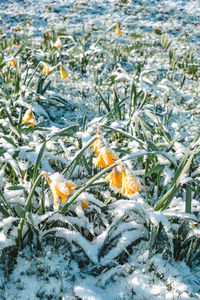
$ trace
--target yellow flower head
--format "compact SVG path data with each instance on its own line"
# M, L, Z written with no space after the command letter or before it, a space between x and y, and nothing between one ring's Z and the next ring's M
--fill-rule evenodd
M118 188L120 189L122 185L122 173L118 171L116 167L114 167L110 173L105 177L105 180L109 180L110 182L110 186L113 185L113 186Z
M92 143L90 147L92 147L92 152L97 152L97 156L99 153L99 149L105 146L104 145L104 144L101 138L100 137L96 137L98 138ZM101 125L99 125L97 129L97 135L101 136L101 132L100 128L101 130Z
M11 59L9 62L9 65L13 67L16 66L16 62L15 59Z
M68 75L64 68L63 69L62 64L60 64L60 75L62 80L68 77Z
M18 50L20 48L18 44L13 44L13 47L17 49Z
M118 160L118 157L117 157L113 154L111 150L109 150L105 147L101 147L103 148L100 148L98 154L96 155L98 155L95 161L95 167L97 166L102 167L106 167L113 164L116 161L114 160Z
M115 29L115 34L118 35L122 34L122 32L117 25Z
M63 47L62 46L62 43L59 37L58 37L55 43L54 42L54 47L59 48Z
M45 75L48 75L49 74L51 70L49 65L47 63L43 62L40 63L43 68L42 72L44 76Z
M122 196L126 194L131 196L140 190L142 186L140 182L130 173L125 171L126 170L122 170L122 188L121 192Z
M28 86L31 88L35 87L34 86L34 83L32 83Z
M92 149L90 150L93 152L97 152L97 156L99 154L99 150L103 147L104 147L104 145L100 138L97 138L91 145Z
M88 201L86 200L81 200L81 205L84 212L87 207L88 209L89 204L88 206Z
M36 120L36 119L32 112L32 108L29 108L26 112L22 120L23 125L24 124L27 124L27 126L31 127L35 126Z
M42 172L42 174L48 182L50 186L51 191L53 195L54 201L54 205L56 206L60 196L62 204L63 203L66 202L67 198L67 196L73 193L76 186L75 184L69 181L66 181L66 180L63 175L62 175L58 173L54 173L53 175L47 176L49 175L45 172Z

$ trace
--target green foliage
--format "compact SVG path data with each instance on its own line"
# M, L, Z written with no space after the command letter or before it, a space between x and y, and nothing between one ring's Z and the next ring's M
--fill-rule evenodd
M192 234L192 224L198 225L198 218L193 211L193 199L199 199L198 185L199 134L193 140L187 139L183 140L181 135L185 125L172 131L175 121L173 97L175 83L182 89L187 79L198 80L198 65L191 50L181 56L172 46L166 35L158 28L154 30L160 41L154 44L141 33L132 32L129 36L130 40L126 45L119 44L115 39L111 39L109 31L113 29L113 25L94 41L93 35L84 31L78 36L69 35L64 28L57 32L53 29L45 34L40 44L34 42L28 37L21 37L19 50L13 50L15 38L10 39L6 38L0 42L0 122L0 168L0 216L2 220L0 230L5 233L8 245L23 247L36 241L38 249L42 240L64 239L73 255L81 265L91 264L93 272L98 274L103 267L110 268L109 256L122 264L128 260L128 256L141 241L148 241L150 251L168 253L177 260L184 259L191 266L193 259L199 259L199 239L196 233ZM97 139L96 130L100 124L102 139L106 141L107 145L118 154L120 162L126 164L131 171L139 170L143 187L141 195L146 203L146 209L134 198L122 197L119 192L115 194L104 179L118 162L102 170L94 168L93 161L95 154L90 151L91 144ZM46 113L44 122L29 127L23 120L25 110L37 103L47 111L53 105L60 110L66 110L71 104L73 113L76 108L58 93L61 89L66 92L65 86L75 92L72 98L77 94L88 103L89 99L87 89L94 94L100 117L95 124L88 121L89 116L82 114L82 122L55 131L48 127L51 120ZM45 171L58 172L78 183L77 189L64 204L59 207L57 213L53 208L53 202L49 186L41 176L41 172ZM147 61L154 55L164 56L169 71L156 72L146 69ZM175 216L168 214L177 196L184 198L186 216ZM104 240L95 255L88 253L91 242L106 230ZM66 66L70 74L70 84L60 80L58 69L61 62ZM87 192L93 200L84 211L80 205L81 197ZM42 74L42 67L39 58L41 53L45 53L43 59L51 68L49 75ZM92 78L92 86L77 88L77 82L87 81L89 73ZM135 207L125 211L118 217L118 209L126 206L126 201ZM151 216L155 214L163 214L164 222L153 222ZM59 50L53 45L59 35L63 45ZM186 150L177 156L177 143ZM16 67L8 64L12 56L16 61ZM4 220L10 220L9 230L5 229ZM15 199L7 197L13 192L18 195ZM195 109L195 103L190 106L186 103L189 110ZM170 224L177 225L177 232L172 228ZM166 174L173 174L166 182ZM184 176L191 180L184 182ZM36 108L34 114L38 117ZM186 100L182 99L184 106ZM126 242L123 246L123 238ZM88 135L88 139L83 138Z

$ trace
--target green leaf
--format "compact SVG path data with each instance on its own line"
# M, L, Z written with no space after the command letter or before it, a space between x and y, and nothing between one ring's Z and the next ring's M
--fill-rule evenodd
M177 186L175 185L169 189L163 196L159 201L155 207L154 206L154 211L158 211L159 210L161 211L167 208L173 199L178 190L180 185Z
M185 212L187 213L191 213L191 204L192 194L191 196L192 191L191 186L188 184L186 188L186 197L185 208Z
M68 167L63 170L62 174L65 174L73 164L75 162L76 165L76 161L79 160L79 159L82 155L86 149L88 149L91 145L96 139L96 136L95 136L91 138L88 142L75 156L70 163ZM72 175L72 172L71 173Z
M21 136L19 132L15 127L10 125L11 126L9 126L12 132L19 138L21 138Z
M137 94L136 87L133 81L131 89L131 102L133 106L134 110L135 111L137 104Z
M148 248L151 250L152 250L152 246L153 247L157 237L159 230L159 225L157 225L153 224L150 232L150 236Z
M7 189L13 191L11 190L15 191L13 190L19 190L26 189L22 186L18 186L20 185L16 186L12 186L7 188Z
M2 138L3 138L9 143L13 146L17 148L17 146L14 141L10 138L6 136L2 136Z
M38 170L40 163L41 160L45 150L46 144L46 143L45 141L42 145L38 155L36 163L34 167L33 174L33 181L34 183L37 177L38 171Z
M5 217L6 218L10 216L10 215L6 209L0 204L0 211L4 218Z
M146 141L146 142L150 148L154 151L160 151L158 147L157 147L155 143L149 140Z
M5 111L8 118L12 126L14 126L14 123L11 116L7 110Z
M0 148L0 156L6 152L7 152L7 149L3 148Z
M157 118L153 113L146 109L145 112L146 115L156 124L158 124L158 122Z
M19 217L25 219L25 214L26 216L25 210L18 204L16 204L15 209L16 212Z
M100 90L98 89L100 88L97 88L97 92L98 92L103 103L108 112L112 111L111 110L109 104L103 96Z
M167 208L173 199L178 190L180 186L180 182L181 178L188 170L190 166L195 152L193 151L188 151L183 158L176 172L170 188L162 197L154 208L155 211L159 210L163 210ZM187 161L188 155L189 157L189 159Z
M20 89L20 85L21 77L19 74L19 71L16 71L15 80L15 93L18 93Z
M80 125L77 124L73 125L61 130L58 132L52 135L48 140L50 140L56 137L61 136L68 136L76 138L76 137L73 132L68 132L71 130L76 129L74 128L79 128L79 126Z
M120 102L117 92L115 85L113 88L114 94L114 111L117 112L119 120L121 120L121 115Z
M1 123L0 126L0 127L3 133L3 134L8 135L9 133L4 127Z
M51 82L50 80L42 90L41 94L43 95L50 86Z
M113 148L114 151L117 152L125 154L130 154L130 150L128 150L120 148Z
M23 44L19 49L13 56L14 57L15 57L23 50L24 46Z
M6 199L1 188L0 189L0 195L3 200L4 204L6 205L7 208L8 206L8 204Z
M181 178L183 174L185 174L188 170L190 166L194 156L195 151L192 151L192 152L187 162L180 172L180 174L177 179L176 183L180 183Z
M150 169L145 175L145 177L147 177L153 174L156 174L163 171L164 167L163 165L156 165L156 166Z

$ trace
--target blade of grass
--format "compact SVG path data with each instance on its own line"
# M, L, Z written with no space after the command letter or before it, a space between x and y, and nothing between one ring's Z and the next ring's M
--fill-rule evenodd
M10 215L6 209L0 204L0 211L3 216L3 217L8 218Z
M191 194L192 190L191 191L191 186L188 184L186 187L186 195L185 208L185 212L187 213L191 213L191 198L192 198Z
M37 177L39 166L43 155L45 150L46 144L46 142L44 142L41 147L40 151L39 151L36 163L34 167L33 174L33 183L34 183Z
M111 110L109 104L103 96L99 88L97 88L97 91L100 96L101 99L104 105L108 112L112 111Z

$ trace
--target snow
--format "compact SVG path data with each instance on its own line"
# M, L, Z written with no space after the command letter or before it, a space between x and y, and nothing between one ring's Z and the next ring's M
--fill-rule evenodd
M144 114L147 125L159 124L171 109L171 116L168 124L161 123L163 131L168 130L175 141L173 151L169 150L170 143L165 135L159 142L164 149L166 156L157 155L158 164L165 167L161 177L164 188L169 186L174 176L172 164L176 166L190 146L200 145L198 140L194 144L193 140L199 132L199 80L194 80L190 77L186 78L184 86L180 87L183 70L173 75L166 50L155 54L155 45L160 43L161 37L155 33L156 28L166 35L177 58L176 64L181 63L181 56L193 52L195 61L199 61L200 25L199 27L200 5L198 0L127 1L105 0L84 1L68 0L1 0L0 9L1 38L17 33L18 37L28 34L38 46L37 52L32 52L30 43L29 48L30 54L47 66L46 60L51 54L45 49L39 49L44 35L53 29L62 33L53 46L59 46L67 39L62 55L70 58L71 52L80 63L85 56L89 62L85 69L85 73L74 72L66 58L68 80L60 84L57 73L52 73L57 67L52 68L49 78L52 82L52 90L40 95L28 86L22 85L20 93L16 95L15 104L23 109L32 107L38 123L45 125L44 137L49 139L38 170L49 172L51 180L63 182L66 177L55 171L64 169L77 156L79 146L77 141L67 148L58 132L67 126L78 124L79 128L75 135L86 146L95 134L99 123L109 125L104 117L105 109L102 103L98 109L99 97L97 93L93 75L95 71L102 82L102 92L106 100L110 79L112 75L121 96L127 97L125 92L126 84L132 83L138 62L143 64L143 57L137 48L132 49L128 57L121 57L114 68L110 50L98 45L98 39L118 45L130 47L137 44L138 39L131 38L131 32L141 36L140 40L146 43L148 48L145 62L137 82L137 92L144 92L153 97L161 107L160 116L152 120L150 113L154 108L151 102L145 106L145 111L137 110L130 117L128 126L126 120L117 120L110 125L110 129L117 129L122 135L132 131L134 138L137 131L134 125ZM172 231L179 228L177 223L171 224L170 220L178 218L188 220L189 224L195 224L187 234L187 238L199 236L200 232L198 227L200 206L198 193L192 196L192 214L185 214L185 195L176 196L164 212L154 212L147 203L144 180L144 190L129 199L118 199L115 203L111 191L105 191L100 187L101 200L89 191L82 193L71 206L67 216L62 216L56 211L48 211L53 205L52 197L46 190L44 195L46 214L38 216L36 212L25 215L30 225L40 229L41 249L36 249L36 242L20 251L11 273L7 274L7 266L14 257L6 257L7 261L0 261L0 299L80 299L84 300L179 299L183 300L199 299L199 287L200 273L199 266L195 260L190 268L184 261L176 261L172 258L164 258L164 253L156 253L154 249L149 249L149 226L162 224L169 237L172 237ZM19 147L15 134L10 135L17 147L0 136L0 143L7 151L0 156L0 187L4 189L4 197L12 208L18 203L23 207L25 200L24 191L29 193L31 185L26 180L28 169L35 165L41 145L41 132L37 129L28 136L22 133L22 137L26 142L26 146ZM0 212L0 249L4 250L16 244L18 218L13 216L4 219ZM128 140L127 148L132 154L123 157L121 161L127 161L128 168L132 170L134 164L134 175L145 176L145 170L135 165L136 158L144 155L148 143ZM24 190L9 190L9 185L4 178L8 179L10 167L14 171ZM88 180L83 168L77 165L72 176L78 186L84 184ZM0 101L11 113L11 99L7 99L6 93L7 85L1 82ZM200 172L199 167L189 175L185 174L181 180L181 184L192 184ZM83 46L82 33L86 34L92 32L91 45L85 41ZM127 262L119 264L117 259L121 254L129 256ZM155 141L161 137L157 132L153 134L147 130L147 134ZM123 34L117 37L113 31L118 23ZM80 200L88 201L89 207L83 212ZM154 186L153 201L160 197L159 190ZM7 129L10 122L0 119L0 124ZM57 154L58 144L65 152L62 157ZM122 253L130 244L134 244L131 252ZM8 63L14 54L9 53L4 62ZM72 50L75 44L79 52L76 56ZM86 115L87 125L83 132L82 126ZM59 50L54 48L58 60L61 56ZM84 154L87 159L91 153L88 148ZM106 245L108 241L113 243L111 249ZM52 241L48 243L48 235L53 236ZM21 61L20 53L14 59ZM29 82L34 84L38 83L34 78ZM38 188L36 192L42 195L42 189ZM2 68L2 73L8 69L7 65ZM33 196L33 206L36 207L35 198ZM54 229L52 225L57 222L58 226ZM22 69L22 80L26 74ZM93 219L87 218L90 212ZM65 27L66 35L61 32ZM29 69L29 76L34 71ZM100 58L93 62L94 57ZM175 78L169 80L166 76ZM87 238L90 233L91 241ZM67 142L71 143L70 136Z

